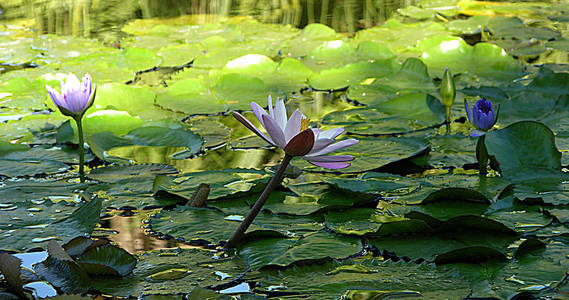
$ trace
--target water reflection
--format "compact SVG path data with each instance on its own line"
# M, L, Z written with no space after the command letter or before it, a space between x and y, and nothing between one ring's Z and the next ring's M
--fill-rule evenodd
M311 23L320 23L325 24L341 32L354 32L359 29L371 27L388 19L396 9L412 4L416 0L323 0L277 1L221 0L121 0L35 0L31 1L4 1L3 14L8 18L31 17L35 19L36 27L43 33L69 34L88 37L97 36L113 41L120 40L120 28L130 20L138 18L173 17L184 15L196 15L190 22L197 23L211 22L224 17L241 15L252 16L264 23L289 24L298 27L303 27Z
M271 166L279 163L282 158L283 154L278 151L267 149L231 150L225 147L215 150L208 150L204 155L191 159L174 159L172 155L179 152L181 148L172 147L130 146L126 147L115 148L108 152L109 156L124 158L132 161L136 163L160 163L172 165L182 173L207 170L220 170L228 168L248 168L261 169L267 166Z
M116 243L120 247L124 249L130 253L134 253L159 249L183 247L181 248L192 248L173 239L163 240L145 233L145 229L143 227L143 221L148 218L152 211L147 211L131 216L120 216L116 215L100 220L100 228L97 228L93 234L96 237L104 237Z

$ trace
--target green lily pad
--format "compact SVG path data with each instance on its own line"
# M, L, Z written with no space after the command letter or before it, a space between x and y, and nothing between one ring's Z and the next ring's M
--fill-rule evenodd
M203 54L204 50L203 46L199 44L180 44L178 45L168 45L161 48L157 51L157 55L161 58L160 66L178 66L187 64L194 60L197 57Z
M247 261L250 268L256 270L269 266L286 266L296 262L320 261L331 258L344 258L361 251L362 247L361 241L355 238L338 236L334 234L322 231L314 233L298 239L268 238L261 240L257 240L246 243L239 248L238 256Z
M400 117L396 115L392 116L384 112L380 112L376 109L366 108L357 108L343 111L335 112L325 115L322 121L322 125L339 126L344 127L347 132L358 135L388 135L406 133L412 132L418 128L415 121L405 118Z
M214 209L183 206L170 211L162 211L149 220L153 230L162 234L182 239L189 242L194 241L204 241L210 244L218 245L222 242L228 240L239 225L238 221L227 217L222 213ZM263 228L253 223L249 228L246 234L254 234L255 231L263 230ZM276 231L273 235L279 235ZM204 224L209 224L205 228Z
M448 30L438 22L430 21L407 24L392 18L385 22L382 26L378 26L363 30L357 32L352 41L354 43L360 43L364 41L372 41L383 44L396 53L404 54L414 47L422 40L435 36L448 33Z
M173 195L189 199L200 184L204 183L209 185L211 189L208 200L213 200L228 196L235 196L252 192L260 188L259 184L268 181L266 172L246 169L227 169L225 170L196 172L192 173L183 174L177 177L170 177L163 175L157 176L154 183L154 195L163 196Z
M125 276L132 272L137 263L136 258L123 249L112 245L108 244L103 246L97 247L89 250L80 256L77 260L78 265L91 275L96 275Z
M93 286L98 290L106 294L125 297L135 297L147 295L166 295L187 293L194 287L199 286L203 287L221 285L234 280L246 271L245 263L236 258L229 258L215 259L215 253L209 251L196 249L170 249L164 250L144 252L137 255L137 264L131 276L122 278L110 277L98 277L93 280Z
M267 98L269 89L261 79L242 74L230 73L220 77L213 87L213 91L218 98L228 105L230 108L238 110L246 110L250 109L249 102L254 101L263 106L267 103Z
M43 246L48 241L56 239L66 242L79 235L85 235L90 234L99 220L99 216L101 209L101 200L96 198L91 201L72 211L72 207L66 205L44 200L35 204L32 202L20 205L11 204L0 211L3 220L0 224L0 229L3 233L0 237L0 241L11 250L24 250L29 249L35 246Z
M415 235L411 235L406 238L389 236L369 238L369 242L379 249L391 252L400 257L407 257L413 259L425 259L428 261L444 260L446 264L449 259L442 255L449 255L455 251L460 251L477 250L479 254L471 256L465 255L461 258L460 262L477 262L476 259L486 260L496 258L496 254L502 259L506 260L506 253L503 249L513 241L516 237L511 232L491 231L491 234L487 234L488 229L473 229L466 227L481 219L468 218L471 221L466 221L466 218L461 218L466 222L462 224L450 224L460 219L455 218L448 221L452 230L441 230L440 232L426 233L422 233ZM451 259L456 262L457 257ZM422 245L417 248L417 244Z
M85 138L86 139L95 134L108 131L118 135L122 135L127 133L134 129L143 125L144 121L137 117L130 115L127 111L111 110L100 110L85 116L82 120L83 130ZM74 134L73 141L78 142L77 131L77 126L75 122L71 122L70 124Z
M505 81L521 76L521 66L500 47L486 43L478 43L474 46L470 46L460 38L448 36L438 36L424 40L419 43L419 48L422 52L421 58L429 68L431 73L440 76L446 67L450 68L453 72L458 73L468 72L473 75L494 80Z
M153 52L147 49L134 47L132 48L127 48L121 55L118 61L117 60L117 65L119 68L123 68L134 71L140 71L144 70L149 69L160 64L160 58Z
M333 153L340 155L353 155L355 158L350 167L340 170L343 172L360 172L376 170L389 164L423 153L428 147L425 141L419 138L396 138L388 137L386 138L359 138L359 143L344 150ZM311 170L321 170L323 169L311 165L307 162L301 159L293 161L293 165Z
M123 84L106 84L97 87L96 100L95 100L92 108L88 110L88 114L96 110L114 110L125 111L132 115L141 117L146 120L152 121L156 119L153 115L148 113L148 110L153 110L154 100L156 96L149 88L145 87L131 86Z
M267 74L274 72L277 66L277 65L272 59L268 57L263 55L253 54L249 54L230 61L223 67L221 71L226 74L231 73L235 73L247 75L262 78Z
M317 299L337 299L344 296L356 297L361 296L366 297L370 295L381 297L426 297L430 298L451 297L462 298L469 294L469 283L461 278L456 271L443 270L426 263L421 264L386 261L368 258L359 258L340 261L334 260L318 264L304 265L298 265L284 270L270 269L248 276L260 282L258 287L263 291L269 291L277 286L282 291ZM286 281L286 285L280 284ZM409 274L413 274L410 279Z
M310 78L310 85L314 88L320 90L334 90L343 88L358 83L367 78L372 78L383 77L393 72L399 66L392 60L382 60L384 61L370 62L360 62L349 64L339 68L322 70L320 73L312 75Z
M334 177L324 178L325 181L341 189L359 193L374 194L374 195L386 192L405 190L412 190L421 183L409 178L392 174L373 172L369 172L363 174L357 178L332 178Z
M122 137L117 136L111 132L105 131L89 136L86 140L94 154L100 158L105 160L123 162L127 160L121 154L121 150L135 148L139 150L143 148L150 149L156 148L161 149L174 149L177 150L169 155L174 155L182 152L188 155L193 155L200 151L203 144L203 141L200 136L180 126L180 124L172 123L171 126L165 127L163 123L150 123L146 126L140 127L132 130ZM142 163L161 163L150 160L141 162Z
M91 285L91 281L87 274L65 251L56 241L50 241L47 248L49 255L46 260L35 265L34 269L39 276L54 286L68 294L83 293L89 289Z
M561 166L560 162L561 156L555 145L554 136L550 129L541 123L529 121L521 121L513 124L503 129L490 132L486 137L485 142L489 155L493 155L500 164L500 168L504 176L508 177L514 180L518 179L530 178L540 174L537 170L542 171L546 174L553 175L557 172L561 176L560 170Z

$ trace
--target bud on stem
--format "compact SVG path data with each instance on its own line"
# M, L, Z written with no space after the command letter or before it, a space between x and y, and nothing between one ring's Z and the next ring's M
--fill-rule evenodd
M446 128L447 134L450 134L450 124L451 120L450 109L455 100L456 94L454 79L451 72L446 67L442 79L440 90L441 99L442 103L445 107L446 111Z

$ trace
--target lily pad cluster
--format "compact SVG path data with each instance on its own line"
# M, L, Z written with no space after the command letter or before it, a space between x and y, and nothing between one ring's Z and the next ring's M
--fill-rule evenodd
M369 299L394 297L455 298L564 298L569 290L569 189L566 170L569 147L567 49L566 5L523 2L444 1L422 1L402 9L386 22L347 36L321 24L310 24L301 29L277 24L263 24L249 18L218 18L216 23L202 23L186 18L136 20L124 26L119 48L98 41L68 36L42 35L26 27L7 27L0 39L0 63L17 67L0 71L0 251L13 253L47 249L49 255L26 272L8 253L0 256L0 296L23 296L30 278L49 282L60 293L140 297L164 295L202 299L291 297L318 299ZM233 253L221 249L250 209L284 153L269 146L230 116L229 111L238 111L251 121L250 101L266 105L268 95L285 99L288 112L298 108L317 126L326 129L345 127L345 138L357 138L359 143L338 153L356 157L349 168L329 171L294 158L282 185L273 193ZM83 119L86 145L87 182L75 182L77 130L52 104L44 85L57 86L62 73L90 74L98 86L96 100ZM483 96L501 109L497 125L486 134L484 145L499 165L486 176L479 176L474 141L462 104L451 107L450 135L444 130L445 108L440 101L441 76L447 66L454 75L457 98L472 102ZM129 254L114 244L102 244L88 237L114 211L136 213L155 208L145 225L153 236L192 246ZM191 199L202 183L210 186L209 198L199 207L192 206ZM60 275L52 270L65 267L70 272Z

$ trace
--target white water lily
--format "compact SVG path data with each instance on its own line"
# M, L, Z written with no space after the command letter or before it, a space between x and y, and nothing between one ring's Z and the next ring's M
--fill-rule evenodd
M267 133L267 135L255 127L252 123L237 112L233 113L234 117L265 141L280 148L284 149L286 154L292 156L300 156L309 162L317 166L332 169L341 169L349 166L354 157L350 155L341 155L331 156L325 155L335 151L340 150L358 143L357 139L348 139L337 142L334 139L344 132L344 128L337 128L324 131L318 128L308 128L310 120L305 117L298 109L294 111L288 119L284 101L278 99L273 108L271 95L268 100L268 113L260 106L254 102L251 103L251 107L257 118Z

